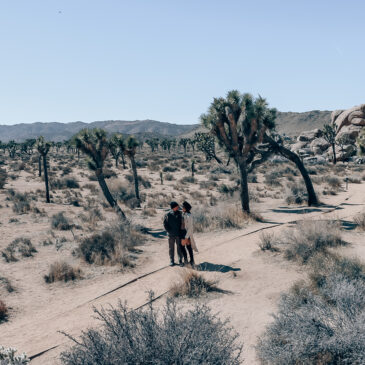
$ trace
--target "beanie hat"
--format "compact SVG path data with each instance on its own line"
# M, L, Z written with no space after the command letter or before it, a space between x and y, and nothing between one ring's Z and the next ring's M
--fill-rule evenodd
M170 204L171 209L172 209L178 206L178 203L174 201L173 200Z

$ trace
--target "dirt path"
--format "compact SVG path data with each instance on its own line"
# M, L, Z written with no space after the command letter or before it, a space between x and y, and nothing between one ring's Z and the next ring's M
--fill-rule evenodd
M231 316L233 325L242 336L245 346L244 352L246 363L255 364L254 346L257 337L271 320L270 313L274 312L279 295L291 286L294 281L303 276L303 272L296 265L285 262L274 254L262 255L257 246L262 229L277 232L296 221L306 219L348 219L364 209L365 201L365 185L350 185L349 191L330 198L325 202L329 205L316 208L307 208L269 207L261 212L267 223L255 223L244 229L237 231L216 232L202 235L198 237L200 252L196 259L200 263L206 263L213 271L204 273L209 277L218 278L220 287L232 291L232 295L220 295L212 298L209 303L215 311L221 312L223 316ZM84 329L97 324L93 317L92 308L127 300L130 307L136 308L146 304L147 292L152 289L157 298L167 293L172 282L177 280L182 269L161 266L161 259L166 257L165 241L156 244L156 256L132 273L126 273L121 276L99 279L91 286L65 290L65 296L37 308L31 317L20 316L2 326L0 337L0 344L15 347L33 357L32 364L55 364L60 351L70 342L57 331L63 331L76 336ZM214 271L215 265L224 265L224 272Z

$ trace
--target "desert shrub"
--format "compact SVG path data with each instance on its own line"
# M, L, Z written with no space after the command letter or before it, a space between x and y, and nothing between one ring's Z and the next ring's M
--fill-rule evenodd
M72 168L68 166L66 166L62 168L62 176L64 176L70 174L72 172Z
M84 260L89 263L94 263L102 265L109 263L110 264L120 264L122 267L133 266L133 264L130 260L128 253L128 251L137 245L143 243L144 239L142 235L129 225L116 224L99 233L95 233L89 237L83 239L79 245L79 251Z
M257 183L258 181L257 179L257 175L252 173L248 175L248 183Z
M30 360L24 352L20 355L16 355L17 350L13 347L9 348L4 347L0 345L0 364L3 365L24 365L29 364Z
M166 179L164 180L171 181L175 179L173 175L174 174L169 173L167 174L166 174L164 178Z
M157 213L156 209L154 208L145 207L142 211L142 215L146 217L151 217L156 215Z
M341 188L342 184L341 179L336 176L325 176L324 179L324 183L328 185L329 187L333 189L338 190Z
M51 264L48 275L43 276L46 283L52 283L56 281L62 281L66 282L69 281L73 281L82 277L82 271L78 268L72 266L66 262L64 261L59 261L52 264Z
M10 280L4 277L0 277L0 287L3 286L8 293L14 292L15 290L15 289L11 283Z
M193 213L194 221L194 228L196 232L205 232L213 230L222 229L238 229L244 227L250 220L258 218L253 214L248 214L242 211L241 207L235 206L230 207L209 209L205 208L200 208L194 209Z
M273 245L276 243L276 238L274 235L267 232L261 232L259 238L260 240L258 244L259 248L263 251L276 251L279 249Z
M209 181L203 181L199 182L199 185L201 189L211 189L217 186L217 183L215 181L211 181L207 180Z
M273 172L266 173L264 176L264 183L270 186L281 186L281 184L280 179L281 175L279 171L271 171Z
M174 172L178 170L178 168L173 166L164 166L162 170L164 172Z
M131 209L136 208L139 204L137 199L136 199L134 187L132 184L121 183L117 182L112 182L114 183L111 183L109 188L111 192L115 199L121 201ZM143 194L140 195L141 200L142 202L145 198Z
M68 218L64 215L64 212L61 212L54 214L51 219L51 227L55 229L62 230L70 230L73 226L70 222Z
M231 174L233 173L232 169L231 169L227 167L222 166L218 166L214 168L211 171L212 174Z
M74 177L67 177L69 178L55 179L50 182L51 189L73 189L78 188L80 187L78 182L77 181Z
M184 270L179 281L171 285L170 290L170 294L174 297L184 296L189 297L198 297L209 292L219 292L223 291L216 286L217 282L205 279L201 274L191 270Z
M308 260L318 253L325 252L328 247L336 247L340 245L345 245L346 243L342 240L340 228L335 222L327 221L306 221L298 224L298 225L294 231L287 231L282 242L287 245L285 252L285 257L290 260L297 260L304 264L308 262Z
M190 176L186 176L182 178L181 178L179 182L182 184L185 184L196 183L197 181L194 177Z
M359 229L364 230L365 230L365 211L358 214L354 217L354 221L357 225Z
M116 177L117 175L113 170L106 168L103 169L103 174L105 179L109 179L113 177Z
M18 214L25 214L31 211L32 207L30 201L30 199L29 194L25 193L17 193L11 190L9 190L8 199L13 201L13 211Z
M90 329L82 334L80 339L73 339L75 343L74 347L62 353L61 358L62 363L66 365L91 364L106 364L110 365L129 364L206 364L237 365L241 363L241 356L242 347L238 340L238 334L234 332L227 321L222 321L212 313L209 307L197 304L189 310L185 310L177 305L174 300L168 299L166 305L160 310L155 309L151 303L147 309L131 310L121 303L117 307L108 309L94 309L103 326L99 329Z
M289 292L282 295L279 305L279 312L274 317L274 322L269 326L261 337L256 348L259 357L264 364L361 364L365 363L365 277L364 266L347 258L332 257L325 254L317 265L310 281L297 283ZM320 275L315 271L318 267L321 271Z
M28 238L18 238L14 240L2 251L2 255L6 262L13 262L18 261L19 254L22 257L30 257L34 255L32 254L37 252L37 251Z
M356 184L361 184L362 179L360 175L352 175L348 177L348 182Z
M303 184L291 183L285 187L285 189L284 198L286 203L289 204L302 204L307 201L307 192L306 188Z
M232 196L234 192L239 188L235 187L232 187L225 184L222 184L218 186L218 192L220 192L222 194L230 194Z
M148 179L141 176L138 176L138 178L139 184L140 184L145 188L151 188L151 184L149 180ZM126 175L125 177L130 183L134 182L134 179L132 175Z
M8 175L5 169L1 168L0 169L0 189L3 189L6 183L8 176Z

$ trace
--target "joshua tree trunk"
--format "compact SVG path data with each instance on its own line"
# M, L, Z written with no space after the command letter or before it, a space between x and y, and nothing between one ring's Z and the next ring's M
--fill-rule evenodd
M115 167L118 168L118 157L119 157L118 155L115 159Z
M313 186L312 182L306 169L304 165L299 156L283 146L279 144L270 137L266 135L264 140L269 143L272 147L282 155L287 158L294 163L295 163L301 174L305 183L307 191L308 197L308 206L318 205L318 200L315 192Z
M43 161L44 177L46 192L46 202L49 203L50 203L49 188L48 174L47 167L47 155L43 155Z
M101 189L106 199L110 205L121 217L124 221L126 218L126 216L117 203L117 202L113 197L105 181L101 168L99 168L95 170L95 172L96 176Z
M336 144L332 143L333 158L333 162L335 165L337 161L336 156L335 145Z
M133 155L130 156L130 157L134 180L135 190L136 199L138 200L138 205L140 208L140 202L139 187L137 171L136 163Z
M192 161L191 167L192 173L192 177L194 177L195 169L195 161Z
M248 183L247 178L247 167L246 162L243 157L237 163L239 168L240 176L240 196L242 208L242 210L248 213L250 212L249 203Z
M42 157L43 156L39 155L38 162L39 173L39 177L43 176L42 175L42 168L41 163Z
M123 169L126 169L125 158L123 152L121 155L123 167Z

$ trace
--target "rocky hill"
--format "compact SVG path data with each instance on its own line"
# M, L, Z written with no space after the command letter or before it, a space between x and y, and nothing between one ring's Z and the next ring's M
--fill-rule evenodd
M41 122L27 124L23 123L9 126L7 125L0 125L0 140L6 142L10 140L14 140L20 142L28 138L35 138L42 135L48 140L57 141L67 140L83 128L93 128L97 127L105 129L108 133L118 132L126 134L145 135L152 134L158 136L166 136L193 135L196 130L202 129L198 124L186 125L180 125L150 120L122 121L123 120L110 120L108 121L98 121L91 123L78 122L68 123L39 123ZM300 134L301 132L318 128L322 128L323 124L331 120L331 112L316 110L302 113L288 112L278 112L277 125L278 132L291 136Z
M180 125L150 120L123 121L117 120L112 120L108 121L99 121L91 123L78 122L68 123L39 123L41 122L27 124L23 123L14 125L0 125L0 140L4 142L11 140L19 142L29 138L35 138L42 135L48 140L57 141L67 140L83 128L102 128L110 133L117 132L127 134L135 134L137 135L152 134L160 136L177 136L191 131L197 127L197 125Z

